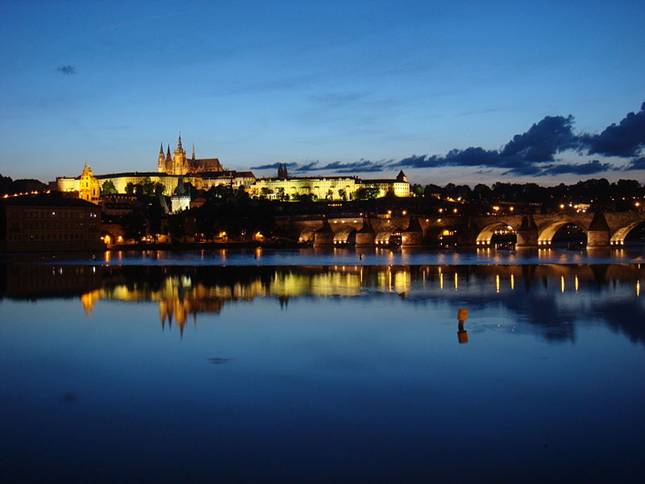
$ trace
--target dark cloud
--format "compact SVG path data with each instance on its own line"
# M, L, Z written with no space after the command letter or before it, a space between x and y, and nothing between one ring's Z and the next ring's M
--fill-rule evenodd
M336 161L321 165L319 162L313 162L297 167L296 171L302 172L319 171L329 171L341 174L344 174L358 172L381 172L388 166L388 162L376 162L362 159L354 162L346 162Z
M303 165L297 166L296 171L300 172L315 171L319 169L318 166L318 162L314 161L315 162L310 162Z
M62 65L57 67L56 70L60 74L68 76L73 75L77 73L77 70L75 66L71 65L67 64L69 65Z
M500 154L502 159L515 159L530 162L540 163L554 161L554 154L567 150L578 147L580 142L578 138L573 132L573 116L547 116L532 126L525 133L516 135L505 145Z
M618 125L614 124L610 125L598 135L586 135L581 137L588 147L590 154L600 154L608 156L629 157L638 156L645 145L645 102L641 106L641 110L637 113L630 112L622 119Z
M630 162L625 168L625 170L629 171L634 170L645 170L645 157L641 157L631 160Z
M604 172L612 169L612 165L608 163L601 163L598 159L584 163L578 164L571 164L567 163L563 164L554 164L546 166L536 174L540 176L553 175L571 174L582 175L587 175Z
M384 161L376 162L362 159L354 162L334 162L323 164L316 161L300 165L288 165L298 172L328 171L337 173L378 172L394 168L405 168L467 167L485 169L502 169L502 175L529 176L554 176L566 174L587 175L614 170L636 170L645 169L645 157L641 156L641 151L645 146L645 102L640 112L628 114L618 125L613 124L597 135L577 134L573 131L574 116L546 116L524 132L516 135L500 149L489 150L482 147L470 147L463 149L453 149L444 155L412 155L397 161ZM622 166L596 160L579 163L562 162L556 155L566 151L575 151L582 155L598 154L628 158L629 164ZM358 93L346 93L345 95L331 96L326 102L349 102L360 97ZM276 168L276 164L254 168Z
M264 164L250 167L252 168L250 169L257 170L273 169L277 169L282 165L286 165L288 169L289 168L294 168L298 166L298 164L296 163L283 163L275 162L277 163Z

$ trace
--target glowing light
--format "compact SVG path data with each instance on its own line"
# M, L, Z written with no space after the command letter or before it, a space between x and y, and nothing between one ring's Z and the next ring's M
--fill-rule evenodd
M574 287L576 292L580 291L579 290L579 280L577 274L574 279Z
M565 279L563 275L561 275L560 280L560 285L561 293L564 293L565 291Z
M440 289L443 290L444 288L444 274L440 271L439 275Z
M499 274L496 274L496 293L500 294L500 278Z
M636 296L639 297L640 295L640 280L637 280L636 283Z
M454 277L454 289L457 290L458 290L459 284L459 277L457 272L455 272Z
M515 281L514 274L511 274L510 279L510 284L511 290L514 290L515 286Z

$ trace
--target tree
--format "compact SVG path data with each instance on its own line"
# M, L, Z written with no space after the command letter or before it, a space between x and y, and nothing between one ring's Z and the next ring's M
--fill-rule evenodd
M125 190L126 194L130 195L134 194L135 190L135 186L132 182L128 182L125 188Z
M113 182L110 180L106 180L103 184L101 188L101 196L117 194L117 191L115 187Z
M339 196L342 200L347 201L347 193L345 189L339 189L338 192Z
M334 194L332 189L329 189L327 192L326 196L327 200L333 200L333 196Z
M261 196L265 198L274 193L274 191L270 188L266 187L262 187L261 190Z
M154 193L156 196L160 196L164 194L166 189L165 185L159 182L156 182L154 186Z
M357 198L360 200L369 200L377 198L379 194L379 189L374 186L362 186L357 191Z

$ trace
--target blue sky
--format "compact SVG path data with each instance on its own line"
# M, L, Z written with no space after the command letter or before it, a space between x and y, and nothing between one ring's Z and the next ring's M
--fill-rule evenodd
M174 143L180 130L186 146L195 143L198 156L219 156L226 168L241 169L284 161L297 164L372 161L382 176L398 172L397 161L415 155L444 155L450 150L477 147L495 151L547 116L574 116L573 131L595 135L632 112L638 112L645 99L645 2L535 2L329 1L280 1L142 2L0 2L2 30L0 82L0 174L45 179L78 173L87 160L98 173L154 169L159 143ZM465 166L432 162L421 168L404 167L415 182L537 181L551 183L595 176L645 179L644 170L615 170L632 162L640 153L616 157L609 153L558 149L550 164L600 163L598 172L525 175L490 166Z

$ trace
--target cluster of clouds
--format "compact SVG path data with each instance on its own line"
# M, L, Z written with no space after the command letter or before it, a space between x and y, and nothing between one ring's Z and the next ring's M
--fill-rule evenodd
M398 160L375 161L365 160L350 162L337 161L323 164L316 162L302 164L292 163L287 164L289 169L296 172L329 171L336 173L377 172L399 168L469 167L483 169L502 169L504 175L534 176L548 176L569 174L588 175L611 171L645 170L645 102L638 113L629 113L617 124L611 124L598 134L576 133L573 128L574 116L547 116L530 127L526 132L516 135L500 149L487 149L480 147L450 150L446 155L414 155ZM618 158L618 163L594 159L580 163L563 162L557 156L565 152L572 152L587 157ZM257 170L277 168L277 163L252 167Z
M61 65L56 68L56 72L57 72L62 75L69 76L73 75L77 73L77 68L73 65L68 64L66 65Z

